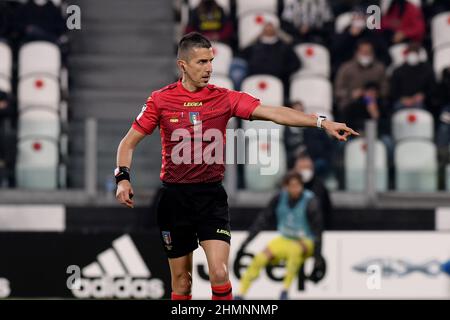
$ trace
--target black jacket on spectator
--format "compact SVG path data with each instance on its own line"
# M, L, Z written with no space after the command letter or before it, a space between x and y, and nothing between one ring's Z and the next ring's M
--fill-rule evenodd
M9 38L12 26L11 25L11 11L9 7L5 1L0 1L0 38L4 38L8 39Z
M420 92L424 93L427 98L430 98L431 94L434 89L434 73L432 67L427 63L422 62L415 66L408 65L406 63L394 70L391 80L391 84L390 88L391 96L394 102L399 100L402 97L410 97Z
M16 27L18 32L23 36L25 36L25 41L36 40L47 40L56 42L59 37L65 32L65 22L60 9L54 5L53 1L49 1L43 6L36 5L33 1L29 1L22 7L18 10L16 20Z
M352 36L348 28L343 33L335 34L333 38L332 49L333 68L336 72L341 64L353 58L354 53L356 50L358 42L364 39L370 41L372 43L377 59L382 62L386 66L390 65L391 60L387 46L380 34L369 29L365 29L357 36Z
M279 40L273 44L265 44L258 41L254 44L243 50L242 56L248 63L249 75L262 74L267 74L275 76L282 80L286 88L289 82L289 76L301 67L301 63L291 46Z

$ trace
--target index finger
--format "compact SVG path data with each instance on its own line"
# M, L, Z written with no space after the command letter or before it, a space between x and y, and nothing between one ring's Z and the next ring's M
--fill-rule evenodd
M343 130L350 133L351 134L357 136L361 135L360 134L352 129L352 128L345 126Z

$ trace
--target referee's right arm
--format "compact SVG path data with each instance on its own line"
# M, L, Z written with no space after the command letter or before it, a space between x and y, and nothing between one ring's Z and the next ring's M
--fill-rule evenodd
M126 135L121 141L118 147L117 154L117 159L116 163L118 168L123 167L130 169L131 167L133 151L141 140L146 136L135 129L131 128ZM135 207L132 199L133 191L130 181L125 179L118 182L117 186L116 197L119 202L131 208Z

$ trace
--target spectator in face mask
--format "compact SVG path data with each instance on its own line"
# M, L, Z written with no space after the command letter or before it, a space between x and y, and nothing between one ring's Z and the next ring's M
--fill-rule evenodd
M314 164L310 156L305 153L300 154L295 163L294 171L300 173L304 182L304 187L314 192L317 198L322 209L323 215L323 221L324 229L328 230L332 229L331 221L332 211L333 209L328 190L322 180L315 175L315 171Z
M352 14L352 19L350 24L344 31L333 36L331 49L333 53L332 55L334 72L338 69L341 64L351 59L360 41L365 40L372 43L376 55L384 65L390 65L391 61L388 49L380 33L367 28L367 21L368 17L365 8L358 6L353 9Z
M391 90L391 97L393 101L395 111L404 108L424 108L427 104L427 98L431 97L432 90L434 90L434 73L431 65L427 62L422 62L419 55L420 47L417 43L414 43L409 46L406 58L406 62L398 68L394 70L391 80L390 86Z
M339 69L336 76L335 85L335 94L338 110L338 116L345 117L349 106L364 95L364 86L368 83L375 83L380 89L380 96L383 100L387 95L388 89L388 82L386 76L385 66L380 62L376 60L372 44L368 41L362 40L358 45L353 59L343 64Z
M277 77L283 81L286 90L289 86L289 79L290 75L298 70L302 66L299 59L293 50L291 45L289 45L280 38L280 31L275 21L267 21L261 34L256 43L243 50L241 56L248 62L248 71L249 75L262 74L268 74Z
M292 169L298 156L298 155L306 150L310 155L316 164L319 175L325 177L329 173L334 155L333 151L335 146L332 140L323 130L315 130L315 128L285 127L283 134L284 143L287 155L287 162L288 168ZM305 113L305 110L302 101L296 101L291 104L291 108Z
M25 5L18 10L16 22L17 24L16 28L24 42L30 41L41 40L57 43L63 41L61 37L63 36L65 29L65 22L61 11L52 1L46 0L29 0Z

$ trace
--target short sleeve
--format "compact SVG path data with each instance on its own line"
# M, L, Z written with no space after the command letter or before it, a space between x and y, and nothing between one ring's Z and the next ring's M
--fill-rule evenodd
M155 103L153 97L149 97L146 103L143 107L139 115L138 115L133 123L132 128L143 134L147 135L151 134L158 124L159 120L159 113Z
M243 92L239 92L230 90L228 93L231 106L231 115L247 120L250 119L253 112L260 104L260 100L249 94Z

